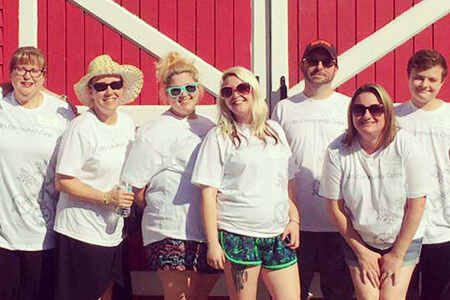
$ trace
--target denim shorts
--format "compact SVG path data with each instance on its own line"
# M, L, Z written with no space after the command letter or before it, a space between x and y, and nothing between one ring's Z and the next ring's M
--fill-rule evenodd
M420 239L413 240L410 245L405 254L404 261L402 265L403 267L408 266L416 265L419 261L422 247L422 238L418 238ZM358 259L354 252L343 238L343 250L346 263L350 266L359 266ZM389 253L392 249L392 247L387 249L381 250L366 244L365 245L368 249L382 255Z
M264 268L269 269L282 269L294 265L297 261L296 252L285 245L285 241L281 241L281 235L269 238L257 238L231 233L223 230L219 230L219 240L226 258L233 263L245 266L256 266L260 265Z

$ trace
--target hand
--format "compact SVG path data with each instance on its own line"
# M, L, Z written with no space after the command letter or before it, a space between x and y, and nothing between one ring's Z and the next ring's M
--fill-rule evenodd
M392 281L392 285L395 286L397 272L399 271L402 265L404 258L403 256L398 254L391 251L391 252L387 253L381 257L380 264L381 275L380 282L382 287L391 279Z
M297 249L300 245L300 230L299 225L298 223L293 221L289 221L282 235L281 240L286 242L286 246L287 246L291 249ZM287 241L285 240L288 239Z
M207 261L210 266L216 269L224 270L225 257L222 248L219 243L220 242L215 242L213 243L208 243L207 257Z
M381 259L381 255L366 248L363 252L358 258L361 279L364 284L371 283L374 288L380 288L380 273L379 260Z
M115 187L109 192L110 200L109 204L114 206L116 207L129 208L133 204L134 196L133 192L125 190L121 190L121 189Z

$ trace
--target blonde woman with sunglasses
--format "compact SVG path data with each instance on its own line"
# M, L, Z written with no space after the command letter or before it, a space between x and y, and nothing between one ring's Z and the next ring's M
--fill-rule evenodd
M143 126L140 130L124 169L122 180L131 184L134 188L138 205L144 209L142 224L143 239L150 270L157 271L164 287L164 296L166 300L190 299L195 300L206 300L220 273L208 265L206 261L207 246L201 220L201 190L190 182L192 171L200 144L206 134L214 125L211 120L196 114L196 106L203 93L203 88L199 80L199 74L195 66L177 53L172 53L157 63L157 77L162 86L161 97L170 103L170 108L158 118Z
M202 188L202 209L206 233L208 240L208 264L217 269L224 269L228 288L231 299L256 299L258 276L261 275L273 299L297 300L301 297L296 255L294 250L299 246L299 215L295 205L294 176L298 170L293 162L291 152L282 129L279 124L268 119L268 109L255 76L245 68L236 67L225 71L222 77L220 96L218 103L220 114L218 126L209 132L202 145L193 174L192 181Z

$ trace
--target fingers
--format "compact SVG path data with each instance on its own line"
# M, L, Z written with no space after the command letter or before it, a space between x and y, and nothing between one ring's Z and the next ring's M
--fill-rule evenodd
M366 272L367 277L369 281L372 285L375 288L379 288L380 285L379 278L376 273L377 272L371 271L367 271L369 272Z
M388 280L392 280L392 285L395 286L395 273L388 272L384 272L381 276L380 280L381 284L381 287L383 287L390 281Z

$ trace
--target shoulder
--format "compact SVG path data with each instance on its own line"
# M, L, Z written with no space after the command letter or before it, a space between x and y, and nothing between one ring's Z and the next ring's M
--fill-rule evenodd
M62 118L68 120L72 120L75 116L74 112L73 112L68 103L54 96L44 92L42 92L42 94L48 106L50 111L55 113Z
M267 120L267 125L274 130L279 134L283 134L284 132L280 124L278 124L280 123L274 120L269 120L271 119Z
M198 115L198 119L197 122L209 130L215 126L215 123L210 119L201 115Z
M333 101L337 101L345 103L348 105L350 103L351 99L351 98L345 95L338 92L333 92L333 93L330 97Z
M402 117L409 112L410 108L410 102L408 101L399 104L395 106L395 112L397 117Z

